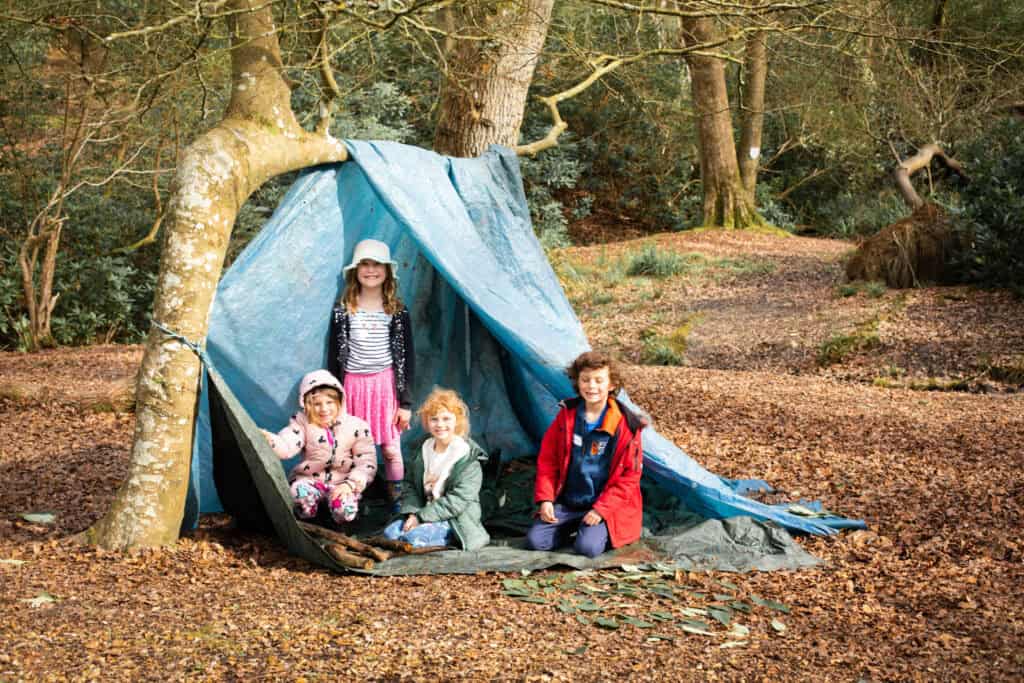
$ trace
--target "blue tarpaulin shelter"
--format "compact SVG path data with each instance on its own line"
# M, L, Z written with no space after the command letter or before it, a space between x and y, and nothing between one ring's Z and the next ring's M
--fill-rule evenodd
M312 169L301 174L270 220L227 271L218 288L212 309L207 346L209 360L258 426L276 429L296 410L298 377L312 369L325 367L329 313L342 288L341 266L350 260L354 244L367 236L386 241L399 264L400 294L412 316L416 353L415 402L437 385L456 388L471 407L473 435L488 450L500 448L504 458L533 455L560 399L573 395L563 367L589 344L533 232L516 157L507 149L495 147L478 159L450 159L419 148L384 142L349 142L351 162ZM838 527L860 524L843 519L802 516L743 497L734 483L708 472L651 427L644 431L646 476L684 503L687 508L709 519L748 516L802 532L828 535ZM197 432L186 525L194 524L198 513L221 509L213 481L209 413L205 389Z

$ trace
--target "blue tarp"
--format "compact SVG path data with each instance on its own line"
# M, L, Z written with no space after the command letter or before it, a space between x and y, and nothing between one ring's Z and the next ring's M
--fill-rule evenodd
M457 389L471 407L472 435L488 450L500 448L505 459L535 454L540 438L553 417L558 400L574 393L562 368L588 346L583 330L533 233L516 155L496 146L479 158L455 159L393 142L349 142L351 162L311 169L300 176L267 224L227 271L218 288L212 308L207 346L208 357L259 426L277 430L297 408L297 380L309 370L326 366L329 313L342 288L341 270L359 239L371 237L388 242L398 263L400 294L412 313L417 368L412 397L418 403L436 384ZM643 432L646 474L694 512L712 519L744 515L775 522L791 530L825 535L857 521L803 517L746 498L736 492L736 485L705 470L651 427ZM199 513L221 509L212 478L209 417L204 389L198 421L186 526L194 524ZM417 439L418 428L402 438Z

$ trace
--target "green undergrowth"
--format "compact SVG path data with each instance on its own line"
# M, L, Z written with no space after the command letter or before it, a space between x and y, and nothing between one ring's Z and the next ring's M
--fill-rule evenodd
M637 299L641 301L657 301L667 287L695 285L704 279L718 282L727 279L771 273L776 266L770 260L751 258L709 258L697 252L680 252L647 244L612 259L603 252L592 262L574 261L558 251L552 254L553 267L570 301L577 309L603 306L628 299Z
M642 345L640 355L641 364L671 366L682 365L687 347L689 336L695 326L699 324L705 317L703 313L695 313L686 317L683 322L666 335L660 335L654 330L649 328L642 331L640 335Z
M880 347L880 341L878 331L881 318L877 316L859 324L852 332L833 335L818 346L817 360L818 364L823 367L840 363L852 355Z
M1000 362L994 362L990 359L982 359L975 367L976 373L967 377L954 377L950 378L928 377L921 379L909 378L905 369L894 366L887 366L880 375L873 379L872 385L890 389L907 389L915 391L946 392L964 392L982 390L985 380L1024 389L1024 357L1015 357Z
M835 291L837 295L842 298L847 298L855 296L862 293L869 298L879 298L883 296L887 290L886 283L879 281L852 281L854 282L844 283L837 286Z
M819 366L825 367L841 363L854 355L881 348L879 333L880 324L906 307L906 294L901 294L889 300L869 318L857 324L852 331L833 334L819 345L817 351L817 362Z
M539 605L574 618L583 627L612 630L629 627L646 631L648 642L695 637L704 638L724 649L747 646L752 639L786 631L782 616L792 612L787 605L749 593L729 581L715 581L709 588L686 583L687 573L669 564L656 563L651 565L623 566L625 572L585 570L541 576L503 579L503 595L519 601ZM581 650L568 654L583 654Z

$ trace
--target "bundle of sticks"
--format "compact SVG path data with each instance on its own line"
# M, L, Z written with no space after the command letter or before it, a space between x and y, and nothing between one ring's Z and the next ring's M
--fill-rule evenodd
M443 546L417 548L408 543L376 536L361 540L311 523L299 521L299 526L307 533L317 538L325 550L340 564L346 567L368 570L373 568L376 562L383 562L396 555L409 554L423 554L449 549Z

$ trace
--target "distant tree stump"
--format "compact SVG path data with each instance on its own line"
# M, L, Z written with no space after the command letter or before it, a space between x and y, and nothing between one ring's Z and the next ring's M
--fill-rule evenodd
M918 286L922 283L943 281L947 260L955 245L955 238L950 217L935 203L923 203L909 216L887 227L863 242L847 264L846 275L851 280L882 280L891 288L906 288Z

